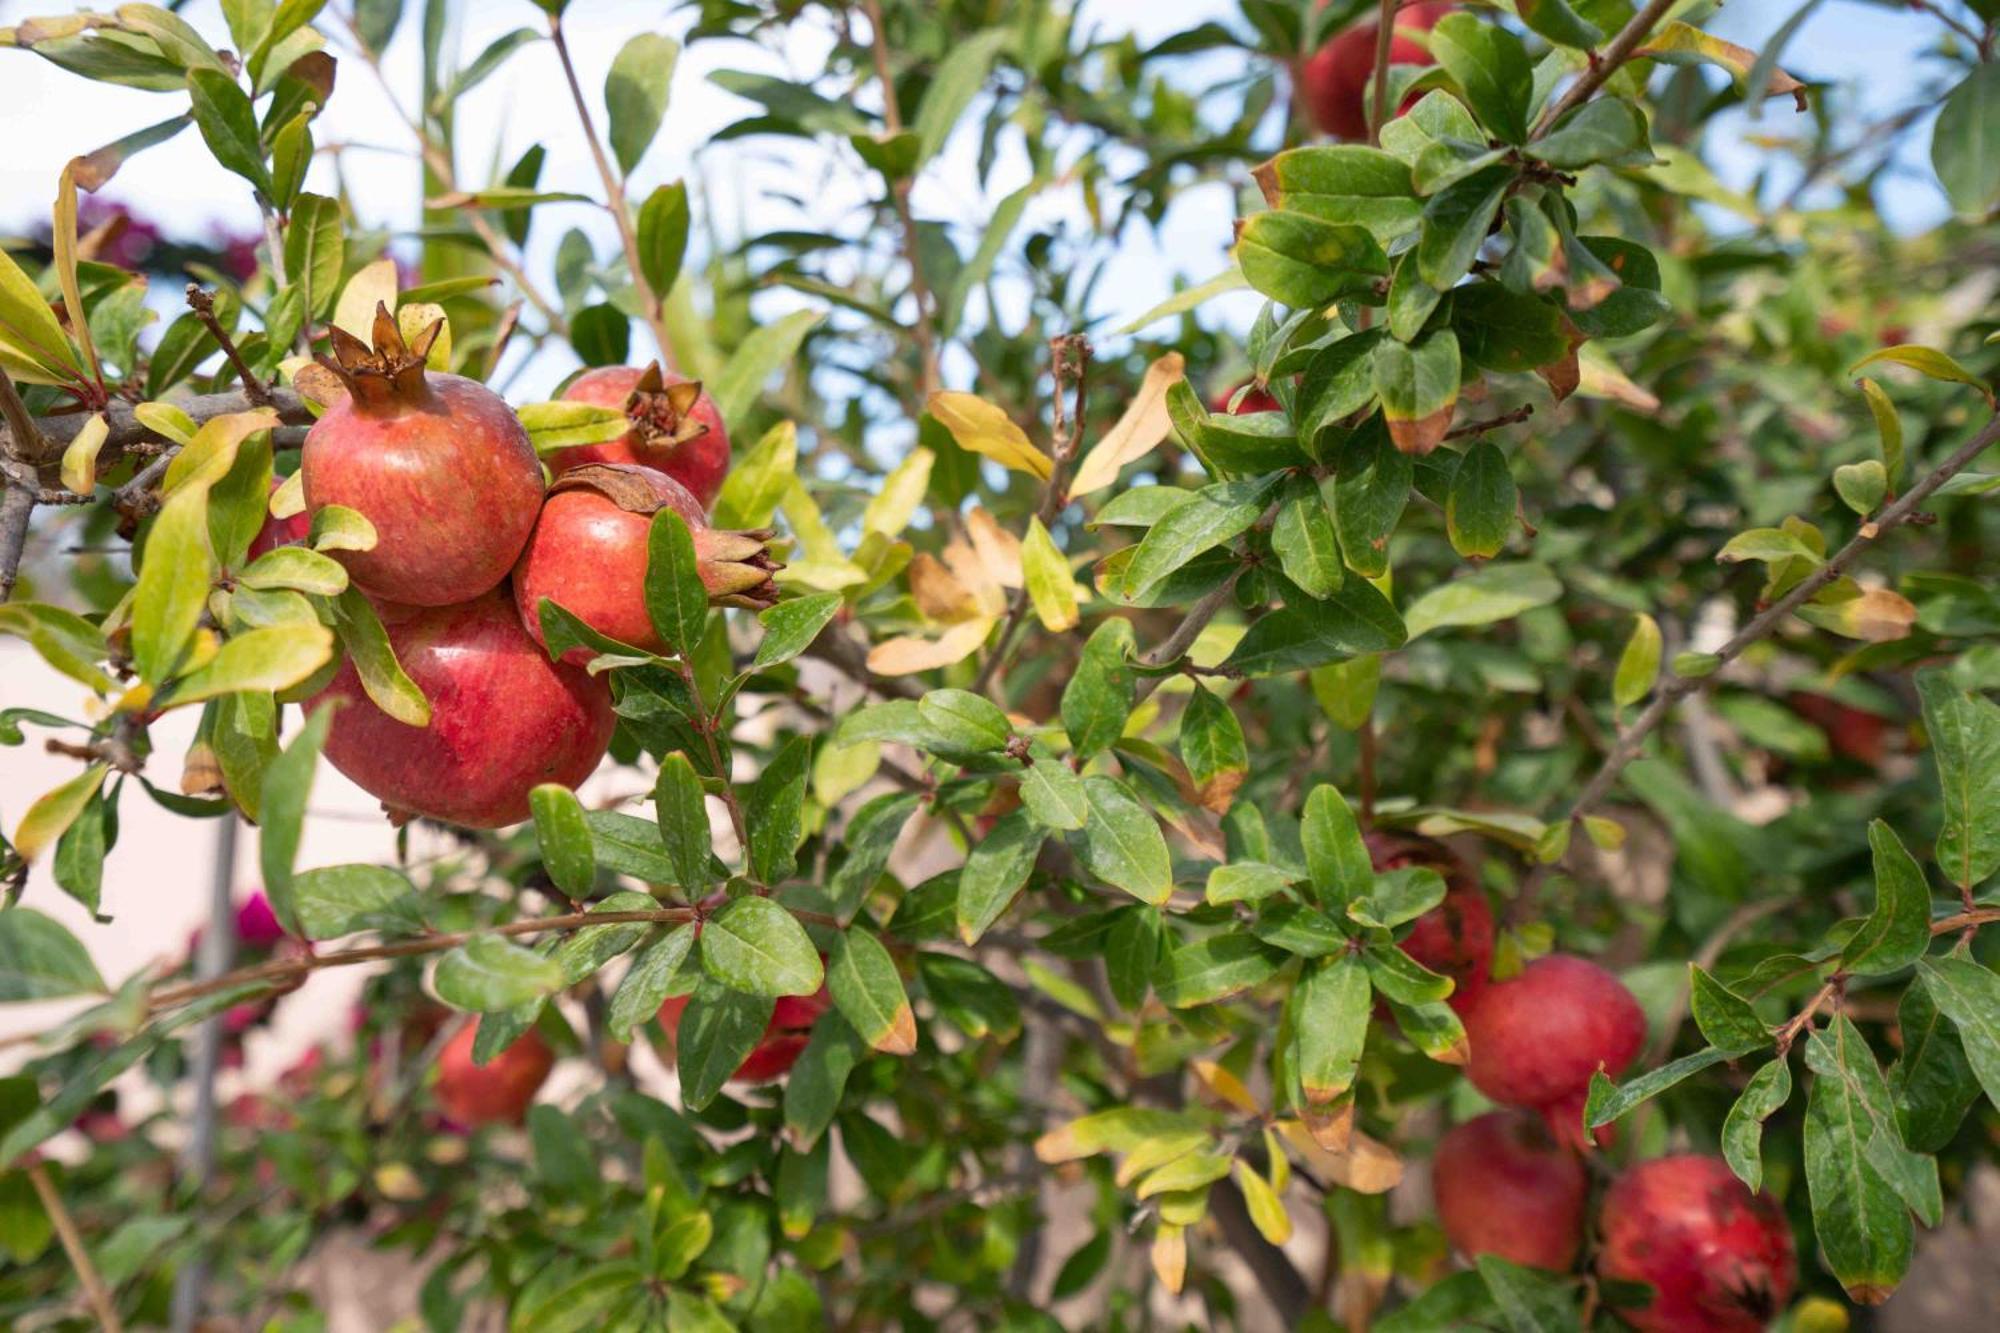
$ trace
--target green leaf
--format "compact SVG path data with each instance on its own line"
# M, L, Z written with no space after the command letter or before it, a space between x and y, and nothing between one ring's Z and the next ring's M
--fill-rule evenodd
M1186 943L1168 952L1154 980L1160 999L1171 1008L1185 1008L1215 1002L1268 980L1291 955L1246 933L1229 932Z
M1249 286L1276 301L1295 308L1321 307L1345 297L1369 293L1388 270L1388 259L1373 235L1361 225L1331 223L1304 213L1274 210L1254 215L1239 226L1233 254Z
M350 587L329 605L333 611L336 633L370 700L387 715L412 727L424 727L430 723L430 704L420 689L402 669L372 603L356 588Z
M288 930L300 930L293 888L294 872L305 816L320 755L334 713L334 705L324 704L312 710L296 737L265 768L260 794L259 863L266 891L275 913Z
M1605 39L1604 31L1576 13L1567 0L1516 0L1516 9L1529 28L1553 42L1579 50L1589 51L1601 45Z
M533 788L528 795L544 870L557 888L574 899L587 896L595 881L596 867L591 835L581 804L572 790L558 783L544 783Z
M1225 812L1249 770L1249 752L1241 726L1230 706L1212 691L1198 686L1192 692L1180 722L1179 749L1203 804L1213 811Z
M1876 425L1888 482L1893 489L1901 476L1904 453L1904 433L1896 408L1884 390L1873 379L1863 378L1858 381Z
M1480 439L1466 452L1454 473L1446 505L1446 528L1454 550L1463 556L1487 559L1499 554L1513 528L1518 506L1518 492L1505 458L1494 444Z
M1306 964L1291 998L1291 1027L1296 1045L1296 1068L1308 1104L1321 1107L1335 1100L1353 1085L1368 1031L1372 989L1365 967L1351 954L1341 953Z
M181 706L236 691L277 692L304 682L332 658L333 635L315 622L276 627L258 628L232 635L206 664L182 677L174 689L171 702Z
M1309 600L1266 614L1252 624L1223 665L1247 675L1262 676L1313 668L1332 662L1401 647L1408 637L1404 623L1393 607L1371 583L1350 579L1324 600Z
M751 665L753 670L774 666L793 659L808 648L842 607L842 597L836 593L816 593L776 604L758 613L758 619L765 632Z
M1623 97L1602 97L1591 100L1569 113L1527 150L1527 154L1560 170L1575 171L1599 163L1620 166L1642 166L1653 161L1645 116L1633 102Z
M952 131L983 86L994 59L1006 45L1011 35L1006 27L992 27L949 42L947 53L935 65L911 123L920 145L916 166L920 168L942 149Z
M1347 905L1347 916L1359 924L1388 929L1412 921L1438 906L1445 896L1446 885L1442 876L1432 868L1420 866L1403 866L1377 874Z
M1021 774L1020 793L1028 815L1047 830L1072 831L1085 827L1090 808L1081 778L1066 764L1046 752L1032 753Z
M708 386L712 398L730 431L738 430L769 376L793 360L806 336L826 317L823 311L803 310L792 312L771 323L758 325L744 338L721 371ZM718 512L717 523L723 522Z
M1716 555L1719 562L1732 563L1748 560L1770 563L1801 559L1815 566L1823 562L1823 554L1810 546L1795 532L1777 528L1756 528L1739 533L1730 539Z
M681 47L672 38L643 32L628 40L613 59L605 84L609 142L622 173L629 175L641 160L660 127L668 103L671 81Z
M84 946L61 924L33 908L16 906L0 912L0 1002L52 999L108 990Z
M439 999L453 1007L483 1013L493 1013L513 1009L554 993L564 985L564 970L554 959L527 949L497 934L480 934L440 958L433 975L433 987Z
M1635 617L1633 629L1620 656L1614 676L1613 689L1614 703L1620 708L1633 706L1648 696L1657 682L1661 660L1663 639L1657 622L1650 614L1640 613Z
M1217 867L1210 872L1205 889L1205 900L1212 905L1255 901L1284 892L1292 882L1292 876L1277 867L1255 861L1239 861Z
M116 799L108 800L100 785L90 796L83 808L58 839L50 871L58 886L96 916L100 910L104 861L119 831Z
M1942 799L1943 817L1935 849L1938 865L1952 881L1967 890L1989 878L2000 866L2000 707L1982 695L1959 689L1943 669L1926 669L1915 676Z
M1731 1059L1768 1046L1772 1040L1771 1032L1758 1017L1750 1003L1717 981L1699 965L1690 964L1690 1011L1703 1037Z
M1392 155L1363 145L1313 145L1282 152L1252 172L1271 207L1306 214L1330 223L1361 225L1385 248L1415 229L1422 212L1409 165Z
M713 857L713 838L705 800L699 779L686 755L677 751L665 755L660 764L653 794L661 839L672 873L670 882L681 888L691 898L712 879L710 867Z
M1350 950L1350 936L1330 917L1316 908L1293 902L1279 902L1265 906L1251 926L1252 933L1265 943L1305 958L1321 958Z
M985 836L975 841L959 877L956 914L958 933L967 945L972 945L1000 917L1028 880L1047 834L1023 809L1001 816Z
M1371 329L1337 339L1314 352L1300 382L1295 411L1302 443L1316 459L1325 455L1330 440L1344 437L1341 423L1374 402L1373 352L1386 335L1381 329ZM1367 441L1370 431L1357 432L1355 440ZM1345 480L1350 470L1343 466L1340 475Z
M1318 483L1310 477L1300 476L1288 480L1271 531L1271 544L1286 577L1312 597L1326 597L1340 587L1344 576L1337 532Z
M296 872L292 887L292 907L300 933L309 940L323 940L367 930L380 930L390 933L410 933L422 928L423 922L415 888L405 875L390 867L362 864L348 864Z
M29 358L49 376L44 382L55 383L85 375L77 354L38 287L9 255L0 251L0 350L10 345ZM21 377L21 368L9 366L9 372Z
M1340 450L1334 496L1334 519L1347 567L1367 578L1379 578L1388 571L1387 546L1407 503L1414 480L1413 458L1395 447L1379 415L1362 426Z
M1081 837L1080 861L1092 875L1150 904L1162 904L1172 895L1173 883L1171 855L1154 816L1122 782L1105 776L1089 776L1083 782L1090 813Z
M653 516L649 531L645 597L647 612L656 632L672 653L686 658L707 630L708 599L688 525L677 513L664 508Z
M288 545L265 552L239 574L237 580L240 585L258 589L289 589L320 596L336 597L347 588L349 580L345 567L331 557L302 546Z
M1880 349L1865 356L1849 367L1847 373L1852 376L1865 367L1886 362L1905 366L1933 379L1966 384L1979 390L1990 404L1994 398L1988 384L1944 352L1929 347L1912 344L1901 344Z
M1955 957L1926 958L1920 965L1920 975L1936 1007L1956 1025L1966 1058L1990 1102L2000 1107L2000 976L1979 963Z
M1477 1271L1499 1309L1508 1333L1580 1333L1582 1323L1571 1281L1542 1269L1520 1266L1492 1254L1480 1254L1475 1261Z
M764 996L809 995L818 990L824 979L823 965L808 935L791 913L770 898L747 896L731 900L705 922L700 933L702 960L708 974L735 991Z
M1061 716L1075 756L1082 762L1112 745L1122 734L1134 705L1136 678L1130 663L1137 651L1131 622L1121 617L1111 617L1102 622L1087 640L1060 701Z
M548 955L562 968L566 985L574 985L593 975L608 962L636 946L654 928L644 922L615 922L585 926L562 938ZM659 904L648 894L624 889L590 905L590 913L615 913L658 910Z
M317 318L325 319L331 312L338 294L345 255L343 223L339 201L307 192L295 200L285 234L285 273L304 292L305 308Z
M557 401L525 404L516 409L516 415L538 455L577 446L608 443L619 439L632 428L622 408L597 406L580 402Z
M697 1113L708 1106L762 1037L776 1005L772 996L729 989L713 980L704 980L695 990L682 1016L676 1036L677 1065L684 1107ZM713 921L703 932L704 944L713 927Z
M1104 960L1108 986L1115 1001L1125 1010L1136 1013L1142 1006L1149 990L1165 933L1162 915L1154 909L1135 907L1122 910L1106 937Z
M918 953L919 972L928 994L940 1013L974 1041L991 1037L1001 1041L1011 1040L1021 1029L1019 1006L1012 991L988 970L969 960L930 952Z
M1147 532L1125 570L1124 586L1128 596L1136 597L1198 555L1240 535L1259 519L1267 503L1269 487L1264 481L1219 482L1206 487L1159 519Z
M842 838L847 855L830 877L826 888L838 914L844 917L852 913L883 872L900 834L918 808L920 798L914 793L888 793L866 801L849 822Z
M217 162L249 183L268 198L273 188L266 166L255 113L250 98L231 76L218 68L199 68L188 71L187 84L197 127Z
M879 939L872 933L856 926L840 934L827 962L827 987L835 1004L864 1041L874 1049L897 1055L912 1054L916 1048L915 1018L894 961Z
M1441 292L1452 289L1467 275L1496 218L1507 192L1518 176L1515 167L1498 162L1452 182L1432 196L1425 207L1422 231L1416 250L1417 273L1429 286Z
M1858 515L1865 517L1874 512L1887 496L1889 483L1887 469L1880 459L1868 459L1860 462L1835 467L1833 474L1833 481L1836 492L1845 504Z
M1875 1063L1848 1019L1837 1015L1829 1031L1809 1034L1806 1049L1808 1067L1822 1075L1811 1083L1804 1128L1804 1161L1817 1240L1825 1263L1853 1299L1864 1304L1880 1304L1899 1283L1910 1262L1914 1231L1906 1205L1872 1162L1867 1147L1878 1129L1866 1100L1861 1064L1872 1070Z
M1792 1080L1787 1060L1779 1057L1760 1067L1747 1083L1725 1117L1720 1135L1723 1156L1739 1179L1753 1191L1761 1189L1763 1172L1761 1142L1764 1123L1791 1099Z
M208 487L193 484L168 497L147 537L132 609L131 640L134 664L143 680L156 686L165 683L175 670L202 616L215 568L209 545L206 514Z
M1875 907L1847 942L1841 956L1841 969L1858 976L1881 975L1909 965L1922 956L1930 943L1930 894L1922 871L1893 830L1879 818L1871 822L1868 834L1873 856L1876 891Z
M1349 902L1369 890L1373 881L1373 866L1353 812L1336 787L1322 783L1308 794L1301 819L1300 835L1310 882L1317 900L1344 911Z
M1931 149L1933 166L1951 204L1960 217L1973 222L1983 221L2000 203L2000 72L1980 63L1945 99L1933 131Z
M1533 69L1523 44L1511 32L1466 13L1450 13L1440 20L1429 35L1431 53L1463 91L1468 105L1484 127L1507 143L1518 145L1527 142L1530 91L1533 83Z
M776 884L793 874L796 852L802 836L806 787L811 767L811 736L794 736L762 772L746 794L745 817L748 827L748 856L752 873L764 884Z
M371 521L364 515L348 507L330 504L321 507L312 515L309 532L310 547L316 551L348 550L361 551L373 550L379 537Z
M1000 708L982 696L960 689L939 689L928 692L918 703L918 714L925 727L943 741L946 753L977 754L999 750L1006 745L1012 735L1011 725Z
M690 213L686 185L682 180L654 188L640 208L637 227L641 271L653 293L662 299L673 289L682 268L690 227Z
M1512 618L1529 609L1555 602L1563 588L1546 566L1536 563L1490 565L1431 589L1408 607L1403 620L1411 639L1438 628L1478 626Z
M1906 1144L1917 1151L1937 1152L1952 1140L1981 1090L1954 1024L1947 1020L1932 998L1929 974L1921 969L1905 989L1897 1010L1897 1026L1902 1054L1888 1074Z
M615 1041L630 1041L633 1030L653 1018L666 1000L672 981L694 946L696 927L692 921L676 927L641 950L635 958L608 1005L605 1030Z

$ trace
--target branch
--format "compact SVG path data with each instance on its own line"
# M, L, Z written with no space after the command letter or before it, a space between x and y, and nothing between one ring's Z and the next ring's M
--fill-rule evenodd
M1671 675L1630 727L1623 731L1595 775L1577 797L1566 818L1575 820L1602 800L1624 768L1637 756L1645 738L1663 721L1681 699L1709 687L1724 666L1776 630L1793 611L1840 577L1846 568L1881 538L1910 521L1926 498L2000 439L1999 416L1870 522L1864 523L1858 534L1814 572L1755 617L1716 652L1716 668L1700 678Z
M553 11L549 20L551 35L587 142L607 197L606 201L616 223L627 262L630 280L638 294L665 368L672 371L677 369L667 335L663 303L666 294L654 292L644 272L639 244L622 181L603 148L579 82L559 16Z
M229 333L221 325L214 314L214 298L195 283L188 283L185 292L186 301L200 322L218 344L237 372L249 401L258 406L266 406L271 402L268 388L247 363Z
M74 1221L49 1177L46 1166L42 1161L36 1160L26 1167L26 1173L51 1221L87 1299L101 1327L109 1333L123 1333L123 1325L112 1296L94 1265Z
M132 405L115 399L104 411L110 429L99 455L100 468L118 460L128 445L159 440L159 436L134 417ZM75 413L37 419L32 424L49 447L41 456L31 460L39 467L53 466L63 447L77 435L90 418L89 414ZM189 397L174 403L199 425L219 416L248 411L257 406L240 390ZM277 411L281 421L293 425L310 425L314 418L302 399L294 390L275 386L269 390L269 405ZM17 454L11 420L9 432L0 436L0 453Z
M917 231L909 199L911 182L906 176L891 182L891 194L901 223L903 250L911 272L911 292L917 311L912 329L919 346L921 372L920 397L926 400L941 387L934 316L934 303L921 265ZM886 35L879 0L863 0L871 28L874 65L883 92L885 129L892 138L904 130L890 66Z
M1228 601L1243 570L1241 566L1222 583L1206 595L1190 609L1187 615L1167 639L1139 660L1147 667L1163 666L1176 660L1186 653L1209 623ZM1135 692L1135 705L1145 700L1165 680L1164 676L1146 676L1139 679Z
M1388 117L1388 93L1387 78L1391 60L1394 36L1394 20L1399 7L1399 0L1380 0L1379 6L1372 76L1372 106L1368 123L1370 145L1379 147L1381 128Z
M1532 138L1540 138L1563 116L1590 98L1633 56L1635 51L1678 0L1649 0L1602 52L1590 54L1590 68L1546 111Z
M1960 931L1974 929L1983 924L2000 922L2000 907L1976 908L1932 923L1931 932L1933 936Z

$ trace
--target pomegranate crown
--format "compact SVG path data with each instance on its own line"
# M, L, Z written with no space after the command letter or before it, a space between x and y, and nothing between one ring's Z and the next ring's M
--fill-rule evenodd
M692 415L702 392L701 382L677 379L669 384L660 363L656 360L647 365L624 403L625 414L643 443L657 446L683 443L707 433L709 426Z
M333 356L316 356L316 361L339 379L357 405L367 406L414 401L424 392L426 356L444 327L444 317L439 317L407 343L396 318L384 302L378 301L372 329L372 346L336 325L329 330Z
M548 488L551 496L573 490L592 490L626 512L650 516L663 509L673 510L687 523L695 550L699 573L712 605L762 610L778 601L778 591L771 577L784 566L769 553L769 543L774 534L768 529L742 531L711 529L698 500L675 480L657 470L634 464L590 464L567 470Z

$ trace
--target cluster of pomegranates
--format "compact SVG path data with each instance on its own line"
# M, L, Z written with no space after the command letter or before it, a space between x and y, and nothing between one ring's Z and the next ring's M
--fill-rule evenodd
M667 508L688 524L712 603L761 607L776 599L764 535L710 531L705 506L717 494L729 465L729 444L714 402L699 387L658 369L603 368L577 378L565 398L624 409L631 427L612 443L556 450L546 459L553 481L505 400L472 379L427 370L425 359L442 321L407 342L387 306L377 306L372 346L336 327L325 366L345 388L308 433L300 464L307 517L273 521L259 538L265 548L301 538L309 517L334 504L361 513L377 533L371 550L337 552L354 586L374 605L400 666L430 702L429 725L411 726L374 705L352 660L343 663L320 697L338 702L324 750L335 767L378 798L397 821L419 815L470 827L498 827L527 818L529 790L541 783L579 784L607 751L615 720L607 685L576 661L552 662L543 648L539 603L550 597L593 628L642 650L662 649L646 613L644 590L651 518Z
M1582 1111L1591 1075L1600 1068L1613 1078L1629 1065L1645 1038L1645 1016L1620 980L1586 959L1557 953L1531 961L1512 979L1493 981L1494 919L1468 865L1440 843L1371 831L1366 837L1377 870L1423 864L1439 871L1448 885L1444 901L1416 921L1402 946L1414 960L1456 982L1449 1002L1463 1020L1470 1047L1468 1078L1502 1108L1452 1128L1441 1140L1431 1167L1439 1223L1454 1249L1469 1257L1488 1254L1529 1266L1568 1271L1583 1247L1590 1192ZM1747 1189L1721 1158L1684 1154L1647 1161L1621 1174L1606 1192L1598 1216L1597 1272L1605 1279L1651 1286L1651 1304L1617 1312L1643 1333L1753 1333L1766 1327L1789 1296L1797 1274L1791 1234L1777 1202Z

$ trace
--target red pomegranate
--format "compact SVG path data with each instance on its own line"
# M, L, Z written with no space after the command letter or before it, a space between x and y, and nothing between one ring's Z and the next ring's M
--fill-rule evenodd
M755 1084L772 1082L788 1072L806 1046L813 1026L832 1004L827 990L823 985L818 992L807 996L784 996L777 999L764 1035L732 1074L732 1081ZM659 1019L667 1034L669 1052L690 997L678 996L667 999L659 1011Z
M1559 1146L1536 1116L1517 1112L1491 1112L1455 1127L1441 1139L1433 1161L1432 1184L1440 1223L1453 1248L1469 1258L1488 1253L1521 1265L1566 1271L1574 1262L1582 1240L1589 1177L1578 1157Z
M1601 1211L1598 1271L1604 1279L1650 1285L1654 1295L1644 1308L1615 1308L1622 1320L1644 1333L1761 1333L1785 1306L1797 1279L1794 1241L1781 1208L1769 1194L1751 1192L1718 1156L1678 1155L1643 1162L1620 1176L1607 1191Z
M564 400L624 409L632 425L626 434L613 442L560 449L548 455L549 466L558 473L590 463L636 463L662 471L688 489L704 509L713 502L730 467L730 445L719 409L700 384L666 372L655 362L644 368L608 367L591 370L578 377L563 393Z
M1585 959L1556 953L1530 962L1515 979L1490 983L1463 1017L1471 1052L1467 1072L1473 1084L1497 1103L1542 1110L1560 1142L1584 1148L1581 1110L1591 1075L1600 1068L1614 1079L1635 1057L1647 1033L1644 1015L1630 991L1615 976Z
M1786 695L1786 703L1799 716L1822 730L1834 752L1861 764L1875 767L1885 759L1891 722L1881 715L1863 710L1829 696L1795 689Z
M253 561L258 557L281 546L306 542L310 535L311 516L309 511L303 510L296 514L281 518L268 515L248 549L246 561ZM272 494L277 491L282 483L279 479L273 478L271 485Z
M467 1023L447 1043L438 1056L436 1094L440 1107L454 1122L467 1127L520 1122L554 1064L554 1054L537 1032L531 1029L482 1067L472 1060L477 1033L477 1023Z
M654 514L663 508L678 514L690 529L703 582L713 604L762 609L778 600L771 574L780 567L766 552L769 531L739 532L710 529L700 505L688 490L663 472L632 464L588 464L565 472L556 480L514 573L514 594L523 625L538 643L542 638L538 607L548 597L600 632L625 643L653 651L666 650L647 614L645 592L649 534ZM570 656L587 662L590 654L578 648Z
M1326 133L1348 140L1365 140L1368 136L1367 86L1374 68L1378 26L1372 22L1354 24L1340 32L1299 67L1302 97L1315 123ZM1391 64L1428 65L1434 63L1428 49L1415 34L1427 33L1453 7L1449 4L1425 3L1406 6L1396 15L1391 48ZM1408 100L1400 110L1408 110Z
M371 597L412 606L447 606L475 598L500 584L524 546L542 501L543 473L526 433L504 400L476 381L425 370L424 357L442 321L406 345L387 306L378 304L372 350L341 329L331 330L335 357L321 360L348 387L309 431L302 455L303 488L309 514L335 503L359 511L374 525L378 541L372 550L337 552L356 586Z
M1210 408L1212 412L1242 415L1283 410L1280 402L1264 387L1251 385L1232 409L1231 404L1239 391L1245 388L1245 384L1238 384L1217 393L1210 401Z
M429 609L380 607L397 660L431 703L428 726L414 727L383 713L367 696L351 661L345 661L320 697L343 701L330 726L324 753L337 769L378 798L399 820L418 815L470 827L497 827L529 818L528 791L546 781L574 787L590 775L607 750L615 721L606 683L571 665L554 663L524 629L507 593L496 591L461 605Z
M1495 941L1495 924L1489 904L1470 866L1447 846L1429 839L1400 836L1376 830L1363 835L1376 871L1386 871L1413 865L1433 868L1444 878L1448 890L1442 903L1417 919L1401 946L1405 952L1424 967L1453 979L1455 988L1447 1001L1463 1017L1488 984Z

